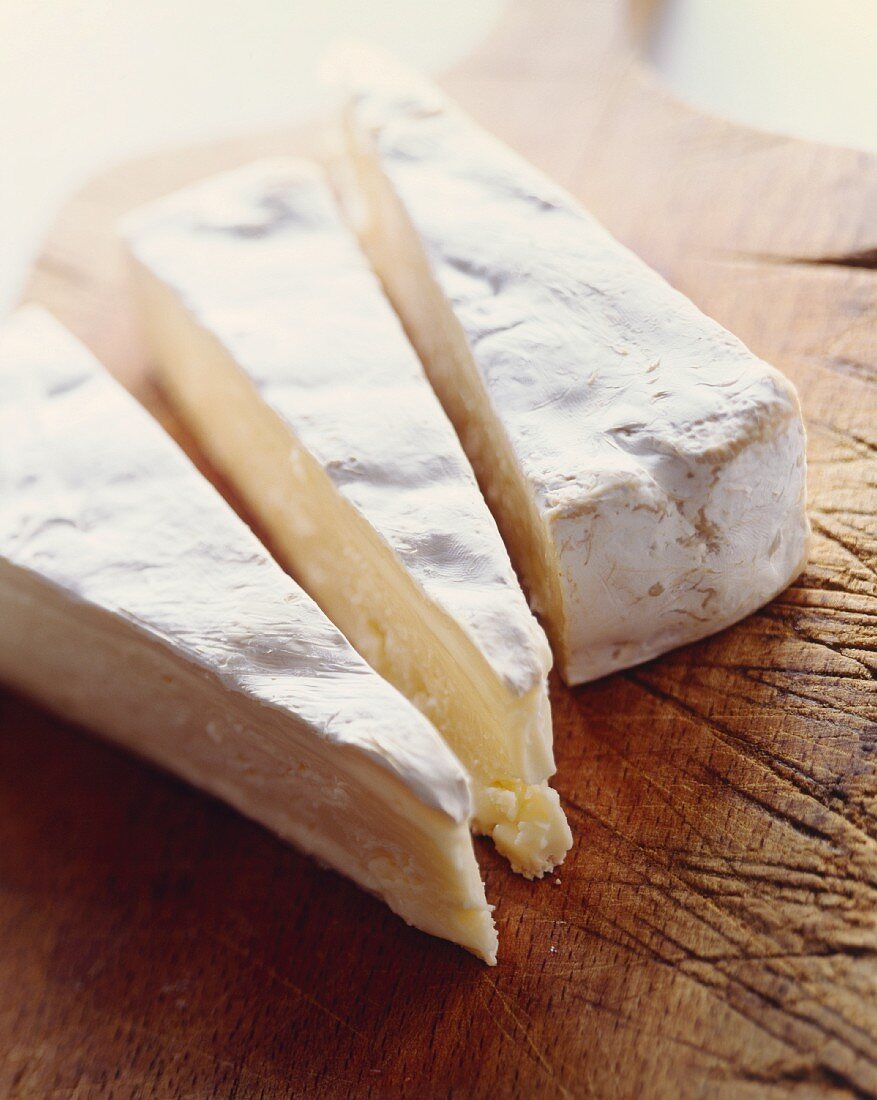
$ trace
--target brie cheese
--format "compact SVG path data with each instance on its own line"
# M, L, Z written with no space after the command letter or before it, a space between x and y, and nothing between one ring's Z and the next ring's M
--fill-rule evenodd
M338 179L350 216L469 455L536 612L546 626L561 673L573 685L630 666L730 625L777 595L804 567L809 530L805 512L805 437L793 386L618 243L564 191L474 124L434 86L364 50L345 59L348 98L344 118L345 157Z
M84 724L204 788L380 896L410 924L461 944L491 963L495 959L496 936L475 859L469 825L471 802L465 771L428 721L362 660L307 595L270 559L252 534L153 419L44 310L27 306L0 327L0 678L67 718Z
M556 794L545 781L555 771L546 678L551 659L547 641L527 606L497 528L457 438L373 273L340 218L326 183L314 167L292 160L269 160L202 182L135 214L125 227L144 324L164 386L204 450L244 500L278 557L378 672L395 685L433 721L474 778L475 824L524 875L540 876L562 860L572 840Z

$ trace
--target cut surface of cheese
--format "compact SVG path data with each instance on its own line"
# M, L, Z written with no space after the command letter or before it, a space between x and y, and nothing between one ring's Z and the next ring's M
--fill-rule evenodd
M572 685L630 666L723 628L769 601L803 569L810 532L805 511L805 438L797 397L792 385L622 246L568 194L475 124L433 85L383 57L350 49L335 65L347 91L338 182L348 214L462 440L535 609L549 632L560 673Z
M429 721L367 665L308 596L269 558L257 540L148 413L54 319L37 307L24 307L0 328L0 678L65 717L83 724L207 790L376 894L409 923L495 961L496 935L475 858L470 830L471 799L466 772Z
M212 462L235 487L281 561L374 667L419 707L436 725L473 777L476 829L489 835L517 871L539 877L562 860L572 839L556 793L545 782L554 770L547 681L551 652L514 575L506 550L461 446L390 306L338 211L320 170L297 160L265 160L195 185L133 215L122 228L132 255L135 291L163 385Z

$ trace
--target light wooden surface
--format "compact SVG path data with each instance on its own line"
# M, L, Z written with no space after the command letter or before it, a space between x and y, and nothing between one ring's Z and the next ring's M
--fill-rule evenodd
M531 884L511 875L479 841L503 946L496 970L406 927L382 906L217 804L8 695L0 703L0 1096L808 1097L877 1096L877 461L877 159L748 131L697 114L666 96L635 57L622 0L517 0L501 28L446 84L480 119L574 191L626 242L799 385L809 429L813 560L801 580L762 612L720 636L574 692L553 683L559 786L578 841L558 879ZM276 134L122 167L74 198L52 232L28 292L56 310L129 385L158 407L125 309L111 225L121 211L182 182L262 151L307 149L312 135Z

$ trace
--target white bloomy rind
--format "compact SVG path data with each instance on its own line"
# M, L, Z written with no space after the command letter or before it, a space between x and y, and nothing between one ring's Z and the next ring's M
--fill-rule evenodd
M135 291L163 384L206 453L234 486L269 538L272 549L369 662L431 718L473 776L476 828L492 836L516 870L539 876L561 861L572 840L556 795L545 782L554 769L547 681L551 651L523 596L499 532L454 431L376 278L340 217L328 186L316 167L293 160L265 160L205 181L135 213L122 228L132 255Z
M0 678L68 718L84 724L206 789L380 896L408 922L495 961L496 936L474 855L469 828L471 801L466 772L428 721L365 663L307 595L267 556L257 540L160 427L56 321L38 307L26 307L0 326Z
M793 386L611 237L572 197L476 125L432 85L382 57L361 50L348 53L339 65L348 95L343 123L346 154L336 177L352 220L466 449L521 575L552 641L560 672L573 685L630 666L725 627L769 601L804 568L810 532L805 512L805 434Z

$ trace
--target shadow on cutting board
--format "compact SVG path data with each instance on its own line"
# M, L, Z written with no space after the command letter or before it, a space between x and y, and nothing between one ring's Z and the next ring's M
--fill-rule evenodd
M0 1094L8 1080L30 1095L52 1080L65 1093L111 1081L121 1066L127 1083L151 1081L158 1063L174 1062L182 1093L207 1079L219 1093L236 1081L246 1094L260 1082L303 1087L331 1051L342 1080L345 1058L365 1058L402 986L410 1027L434 1000L436 982L454 986L463 998L482 965L458 949L408 928L379 902L332 872L322 869L218 802L55 719L13 695L0 695L0 984L13 1017L0 1015Z

